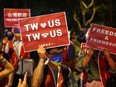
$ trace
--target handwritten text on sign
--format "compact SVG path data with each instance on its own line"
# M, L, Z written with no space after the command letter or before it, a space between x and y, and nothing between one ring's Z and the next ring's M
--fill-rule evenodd
M89 36L87 43L88 45L94 48L101 50L107 49L108 50L112 53L116 54L116 49L115 51L116 45L116 29L114 28L109 27L95 24L92 24L90 31Z
M34 17L26 19L20 20L19 19L19 23L21 28L22 37L24 45L25 51L30 51L35 50L37 49L39 45L43 45L47 48L49 48L59 46L68 45L69 43L68 32L67 25L66 21L65 14L64 12L60 12L58 13L51 14L40 16Z

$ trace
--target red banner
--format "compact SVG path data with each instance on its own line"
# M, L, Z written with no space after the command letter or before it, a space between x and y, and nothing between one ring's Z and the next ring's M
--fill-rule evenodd
M4 11L4 21L5 27L12 27L16 25L14 24L18 24L18 20L23 19L21 18L26 18L30 17L30 9L13 9L5 8Z
M46 48L50 48L60 46L69 45L69 41L68 30L67 25L65 12L58 12L60 13L55 13L46 15L38 16L30 18L19 20L19 24L21 29L22 38L25 50L26 51L32 51L37 50L39 45L42 45L46 47Z
M92 24L89 34L88 41L87 40L87 45L96 49L101 50L105 50L103 49L109 50L112 54L116 54L116 28L113 28L105 26L94 24Z

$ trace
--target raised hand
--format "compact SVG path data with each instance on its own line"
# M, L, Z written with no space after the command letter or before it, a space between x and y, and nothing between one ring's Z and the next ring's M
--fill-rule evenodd
M92 56L94 54L94 50L92 48L88 48L87 50L87 54L88 56Z
M103 52L105 57L108 58L106 57L110 57L110 52L108 50L104 50Z
M45 48L41 45L41 47L40 45L37 51L40 58L45 58L45 54L46 52Z
M18 85L17 87L28 87L27 80L27 71L24 76L23 82L20 78L19 80Z

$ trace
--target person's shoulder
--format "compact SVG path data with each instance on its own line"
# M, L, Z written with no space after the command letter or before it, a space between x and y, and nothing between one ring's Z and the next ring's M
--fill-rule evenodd
M59 65L64 68L70 68L64 64Z
M62 69L62 73L66 76L67 74L67 78L70 74L71 72L71 69L67 66L63 64L61 64Z
M69 85L67 84L70 79L71 75L71 69L65 65L62 64L61 67L62 65L62 75L64 79L64 84L65 82L66 87Z

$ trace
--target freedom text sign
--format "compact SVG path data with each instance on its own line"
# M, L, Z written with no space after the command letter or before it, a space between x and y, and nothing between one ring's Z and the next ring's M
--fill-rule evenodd
M90 30L88 39L87 44L89 46L99 50L104 50L105 49L110 51L111 53L116 54L116 28L113 28L101 25L96 24L92 24Z

